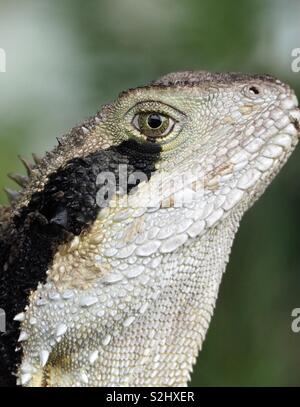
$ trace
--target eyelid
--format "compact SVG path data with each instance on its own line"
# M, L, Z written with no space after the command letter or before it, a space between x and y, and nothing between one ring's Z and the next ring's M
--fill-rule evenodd
M138 113L155 112L169 117L173 120L177 122L183 120L186 116L184 113L170 105L159 101L150 100L146 100L137 103L128 110L126 114L127 118L132 122L132 118Z
M132 124L134 127L135 128L140 131L138 120L139 116L138 112L137 114L135 114L134 118L133 116Z

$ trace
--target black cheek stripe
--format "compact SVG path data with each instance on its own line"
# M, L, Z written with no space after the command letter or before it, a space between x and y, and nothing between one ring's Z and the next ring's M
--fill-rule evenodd
M127 177L136 171L142 171L150 178L160 155L160 147L155 144L139 144L134 141L126 141L118 145L91 154L83 158L76 158L70 161L62 168L50 176L48 182L43 190L33 194L30 202L27 207L23 207L13 221L8 234L0 238L0 307L6 311L6 333L0 335L0 386L13 386L17 383L14 374L21 361L22 351L15 352L20 331L18 322L13 321L14 316L23 311L29 300L29 294L37 288L38 283L45 283L47 277L46 272L51 265L58 246L69 241L74 235L78 235L92 224L101 209L97 206L96 195L101 186L96 184L97 177L103 170L115 173L117 188L119 180L119 164L127 164ZM128 192L136 185L128 185Z

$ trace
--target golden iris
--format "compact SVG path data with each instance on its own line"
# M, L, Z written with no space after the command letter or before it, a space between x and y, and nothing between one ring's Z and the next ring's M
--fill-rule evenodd
M136 128L149 139L153 139L165 136L170 133L174 125L174 121L169 117L159 113L153 112L142 112L136 115L135 119L133 123Z

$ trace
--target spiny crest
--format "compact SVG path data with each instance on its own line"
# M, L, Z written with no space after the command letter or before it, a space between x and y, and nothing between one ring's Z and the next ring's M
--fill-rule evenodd
M17 191L13 190L9 188L4 188L4 190L7 196L10 203L12 203L18 199L20 195L21 194Z
M38 155L33 153L32 155L33 159L34 162L32 163L28 160L22 156L18 156L25 168L28 176L16 173L10 173L9 172L8 177L19 185L22 189L26 187L28 185L30 178L33 173L33 170L35 166L40 164L42 159ZM20 196L20 192L9 188L4 188L5 193L6 192L9 202L12 203L16 201Z

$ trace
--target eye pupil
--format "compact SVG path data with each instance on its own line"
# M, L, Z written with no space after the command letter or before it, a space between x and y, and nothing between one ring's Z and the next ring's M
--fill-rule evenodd
M161 126L163 121L161 116L158 114L150 114L147 119L147 123L150 128L153 129L157 129Z

